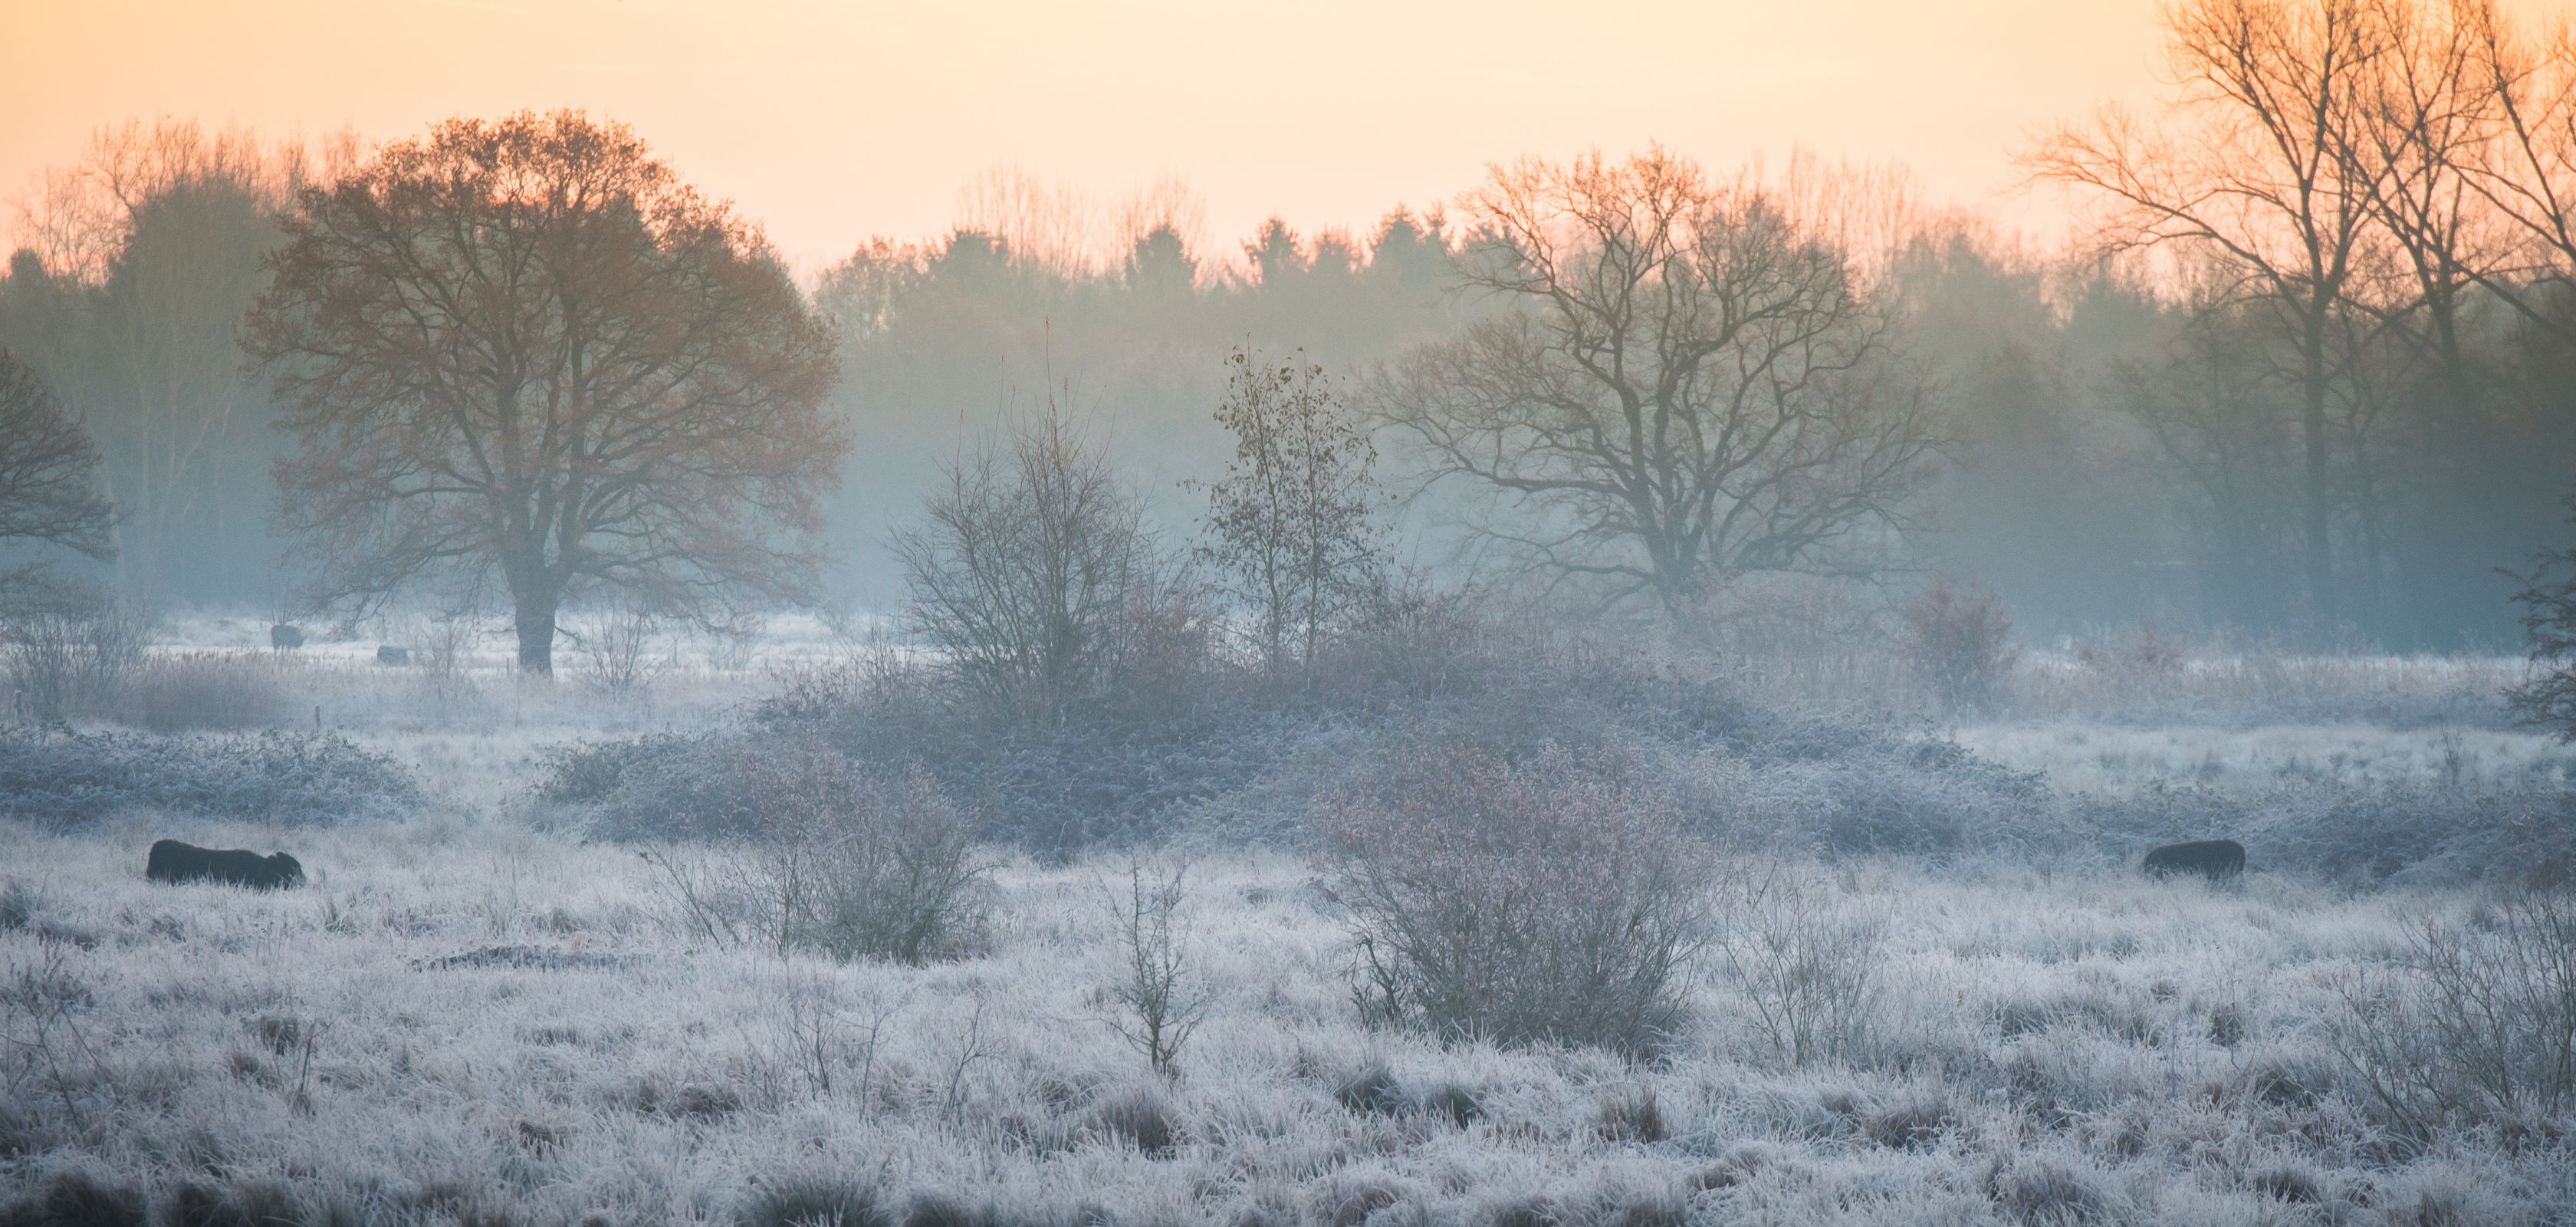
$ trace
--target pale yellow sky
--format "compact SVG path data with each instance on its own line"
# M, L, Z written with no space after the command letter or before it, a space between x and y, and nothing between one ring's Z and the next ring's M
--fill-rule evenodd
M2030 127L2152 91L2156 0L1791 0L1757 2L1312 0L1302 4L993 1L955 4L742 0L0 0L0 195L16 196L40 167L72 161L95 126L162 115L312 134L351 125L369 140L411 135L443 116L573 105L632 124L692 182L762 223L793 263L809 271L872 235L925 238L956 218L960 186L998 165L1014 166L1111 202L1161 173L1180 174L1205 199L1211 236L1228 247L1273 211L1307 232L1335 224L1364 231L1388 206L1446 201L1495 160L1664 143L1720 167L1801 144L1828 157L1906 163L1938 200L1990 206L2013 179L2007 155ZM2565 13L2566 0L2524 0L2525 15Z

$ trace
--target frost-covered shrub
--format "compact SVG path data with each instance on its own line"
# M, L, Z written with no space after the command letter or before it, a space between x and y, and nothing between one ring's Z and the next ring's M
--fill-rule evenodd
M660 816L682 833L714 838L730 846L719 853L668 848L656 858L691 919L711 937L818 950L840 960L868 958L917 963L964 953L983 941L989 863L976 849L976 823L919 770L888 776L863 768L826 744L794 740L708 739L687 747L698 775L689 799L704 808L679 810Z
M786 918L790 940L842 959L877 958L915 964L971 951L985 942L987 861L975 850L975 827L969 816L919 771L888 779L860 769L830 750L809 750L764 761L762 769L777 776L776 791L796 804L780 815L771 858L782 900L791 902ZM810 886L797 883L798 873L810 876Z
M1669 749L1649 758L1681 802L1714 834L1742 843L1800 850L1822 856L1890 854L1945 858L1973 851L2032 852L2059 846L2066 838L2063 807L2035 774L2012 772L1945 742L1906 741L1880 730L1849 728L1838 735L1801 730L1755 745L1708 744L1692 750Z
M2053 819L2054 803L2038 776L2012 771L1982 759L1949 742L1905 742L1884 733L1831 762L1824 783L1828 805L1817 814L1821 849L1830 853L1859 855L1898 854L1944 857L1979 848L2025 853L2058 840L2062 829Z
M2018 656L2011 640L2012 618L1992 592L1955 589L1946 578L1936 578L1933 585L1903 609L1905 651L1915 671L1950 712L1992 707Z
M918 767L982 815L984 836L1054 860L1095 846L1157 840L1182 827L1212 839L1302 843L1319 797L1383 788L1379 767L1465 747L1520 763L1554 747L1581 758L1624 757L1714 833L1736 835L1748 824L1816 852L1941 854L2062 839L2046 790L2029 777L1895 728L1840 719L1784 717L1745 697L1729 678L1629 649L1479 621L1455 603L1415 596L1334 637L1292 687L1253 667L1202 655L1185 671L1114 668L1096 686L1042 710L996 701L946 674L884 653L791 674L739 724L707 732L597 741L550 751L541 764L538 807L608 838L715 838L741 834L727 747L799 740L828 745L857 763Z
M98 711L115 700L133 670L143 662L155 621L147 611L94 586L20 574L0 589L0 656L23 710L12 714L45 723Z
M2416 1143L2427 1143L2448 1127L2495 1126L2510 1140L2564 1136L2576 1123L2576 891L2549 888L2511 892L2461 923L2426 915L2412 921L2392 965L2348 977L2341 986L2345 1010L2335 1033L2339 1055L2364 1084L2385 1122Z
M60 827L78 826L123 810L146 808L221 818L289 825L324 824L357 817L390 817L412 812L427 802L411 773L390 757L358 746L337 734L272 731L252 735L176 736L115 732L80 733L0 727L0 813Z
M710 839L746 836L756 829L759 805L743 793L749 782L726 770L725 747L740 739L730 732L662 733L579 742L550 748L538 754L535 800L540 817L562 824L580 826L596 837L619 840Z
M1598 1045L1628 1054L1651 1050L1674 1031L1680 1020L1687 968L1706 940L1710 906L1704 886L1711 857L1664 797L1554 749L1518 766L1490 753L1467 750L1436 755L1395 771L1386 787L1334 796L1316 813L1317 857L1330 899L1349 912L1361 982L1356 991L1370 1016L1451 1037L1495 1042Z
M1724 881L1716 947L1722 964L1739 992L1752 1029L1776 1057L1792 1065L1848 1058L1868 1039L1884 977L1885 941L1890 921L1883 906L1845 897L1830 878L1801 868L1775 863L1744 867Z

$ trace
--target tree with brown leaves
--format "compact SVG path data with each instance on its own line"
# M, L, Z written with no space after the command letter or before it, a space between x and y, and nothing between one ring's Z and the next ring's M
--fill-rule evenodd
M687 187L628 128L567 112L443 122L424 139L394 143L337 184L303 192L248 328L247 348L272 371L299 454L277 466L283 513L313 556L317 603L371 605L420 580L500 580L513 603L522 670L548 674L559 609L588 590L617 590L655 612L720 626L762 601L810 600L819 559L817 496L832 485L848 442L819 406L837 373L830 337L754 228Z

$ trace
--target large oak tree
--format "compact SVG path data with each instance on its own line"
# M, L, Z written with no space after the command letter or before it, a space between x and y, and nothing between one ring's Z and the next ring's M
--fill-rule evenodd
M809 599L819 558L817 496L833 484L847 440L819 406L837 373L829 335L753 228L687 187L628 128L566 113L444 122L423 139L392 144L338 184L302 193L267 291L251 312L248 348L272 369L299 454L277 466L284 516L311 552L321 602L370 604L425 578L499 579L514 606L521 669L548 672L560 606L588 589L614 589L660 613L714 625L761 601Z

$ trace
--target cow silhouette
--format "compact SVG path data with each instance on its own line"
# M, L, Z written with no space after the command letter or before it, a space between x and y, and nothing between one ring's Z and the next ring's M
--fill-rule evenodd
M300 628L294 625L281 623L272 625L271 632L272 649L297 649L303 646L305 637Z
M245 850L208 849L169 839L157 840L148 852L146 876L151 881L175 884L196 881L209 881L263 890L295 888L304 884L305 876L299 861L282 851L264 856Z
M408 666L411 661L410 654L407 648L381 644L377 653L377 663L386 666Z
M2213 881L2241 874L2246 863L2243 846L2234 840L2220 839L2180 843L2157 848L2146 855L2142 867L2146 873L2160 878L2177 873L2198 873Z

